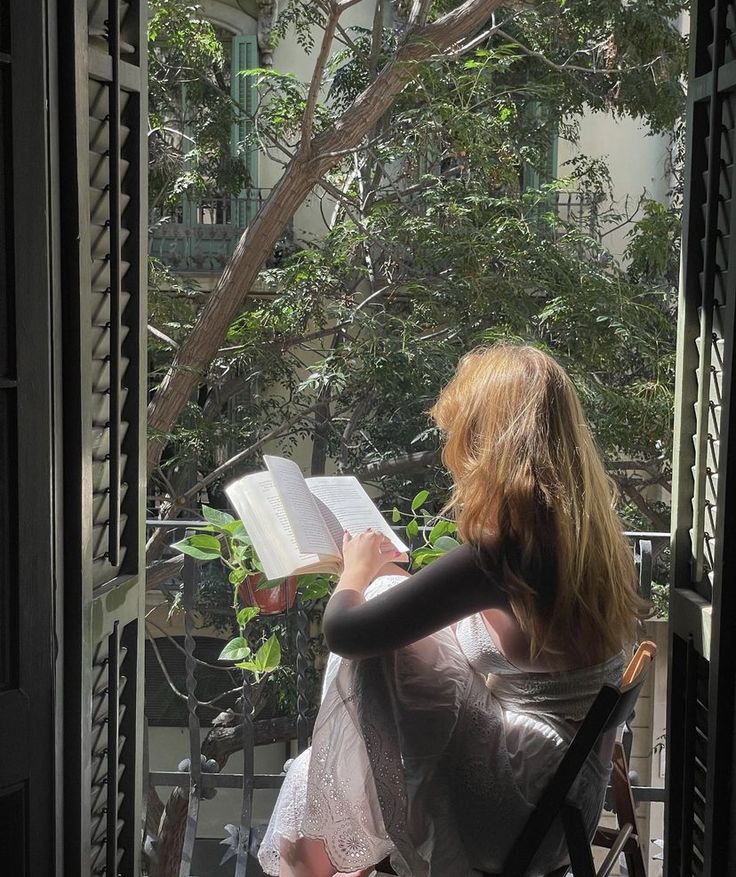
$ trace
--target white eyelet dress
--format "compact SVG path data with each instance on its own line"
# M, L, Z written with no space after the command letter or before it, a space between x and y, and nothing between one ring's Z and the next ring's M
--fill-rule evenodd
M265 874L278 875L280 838L293 841L301 836L321 839L336 871L348 872L371 866L390 854L393 869L402 877L477 877L479 870L500 873L506 855L602 684L620 683L624 662L623 652L600 665L571 672L523 672L512 666L495 645L480 615L475 615L397 651L353 662L330 656L311 748L292 762L258 854ZM591 835L599 818L610 769L610 746L603 761L593 752L570 795L581 807ZM530 877L551 871L566 861L560 824L551 831L529 870ZM402 577L383 577L367 589L367 599L402 582Z

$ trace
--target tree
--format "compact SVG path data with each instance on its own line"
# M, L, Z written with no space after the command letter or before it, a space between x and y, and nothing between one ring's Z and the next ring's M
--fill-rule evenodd
M258 112L258 145L285 160L284 177L245 234L218 285L177 338L178 348L150 404L152 466L171 437L198 450L232 430L232 419L221 417L221 407L258 374L262 383L284 390L240 404L241 438L248 445L265 429L294 441L308 429L314 438L312 470L320 471L328 454L347 468L392 474L396 490L417 465L422 478L435 441L421 416L460 353L479 340L506 335L544 342L567 363L592 411L600 443L611 459L632 464L618 480L646 508L640 487L666 481L670 372L672 365L671 288L606 264L603 234L626 218L601 209L608 182L600 163L582 162L568 170L586 228L558 216L555 187L524 191L529 169L543 172L550 141L561 125L572 136L570 119L586 106L645 117L653 131L670 128L680 109L684 46L671 23L680 3L631 4L542 3L530 8L502 10L493 3L419 3L398 28L384 20L380 2L372 30L345 32L339 18L349 4L291 2L281 18L281 32L295 31L307 45L316 26L323 30L311 82L302 84L275 71L250 71L261 78L264 97ZM318 190L327 216L325 237L269 272L276 295L265 304L246 297L264 258L305 195ZM198 487L190 483L186 491L171 491L186 503ZM192 403L194 392L205 387L203 404Z

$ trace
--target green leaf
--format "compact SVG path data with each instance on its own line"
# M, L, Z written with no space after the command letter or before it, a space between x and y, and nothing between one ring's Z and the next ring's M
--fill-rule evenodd
M244 581L246 577L246 570L242 568L238 568L231 571L228 578L230 583L233 585L239 585Z
M255 654L255 663L259 672L265 673L273 671L279 667L281 660L281 647L275 632L261 646Z
M416 512L426 501L429 496L429 490L422 490L415 496L411 504L411 508L412 512Z
M256 679L258 680L260 676L260 672L257 665L251 661L243 661L236 664L236 667L243 670L248 670L252 672L256 675Z
M252 544L242 521L239 520L235 520L223 526L222 529L234 539L249 546Z
M331 588L331 582L328 576L322 575L306 575L299 578L299 589L303 600L317 600L329 595Z
M236 617L237 623L240 628L244 628L252 619L258 615L260 611L259 607L248 606L239 610Z
M433 526L428 536L428 540L431 545L434 545L436 540L442 536L447 534L452 525L448 520L441 519Z
M223 511L204 505L203 504L202 509L203 517L211 524L219 528L225 528L227 525L236 522L233 516Z
M414 568L420 568L430 563L434 560L442 556L444 552L435 549L425 548L423 549L418 549L412 556L412 564Z
M199 560L212 560L221 558L221 551L218 541L218 550L198 548L189 543L191 537L169 546L176 551L193 557Z
M193 547L208 551L215 551L221 554L221 542L216 536L198 533L188 537L189 544Z
M226 644L219 656L217 660L230 661L239 661L245 659L251 654L251 650L246 640L242 637L236 637Z
M394 523L398 523L401 519L401 513L398 508L394 507L392 510L392 522Z
M409 540L417 536L419 532L419 527L418 523L416 519L412 519L408 524L405 529L406 535Z
M450 536L446 535L439 537L433 545L433 547L443 553L451 550L459 546L460 544L458 540Z

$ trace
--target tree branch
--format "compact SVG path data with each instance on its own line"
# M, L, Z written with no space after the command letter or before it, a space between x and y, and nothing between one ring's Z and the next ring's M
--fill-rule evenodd
M377 0L375 8L372 27L370 55L368 61L368 65L369 81L374 81L378 70L378 63L381 50L383 26L383 0Z
M354 473L358 478L371 479L387 475L406 474L423 471L437 465L440 461L441 452L437 450L430 450L402 455L388 460L370 464Z
M629 498L636 508L648 519L656 530L665 531L669 530L669 520L658 512L648 504L639 491L630 483L622 479L616 479L622 490Z
M150 322L147 326L148 330L152 335L165 343L173 349L179 349L179 343L154 326Z
M409 33L392 61L382 68L375 79L331 127L317 135L312 141L309 158L299 154L292 160L265 203L238 243L214 290L209 294L196 323L176 354L149 405L149 427L154 436L148 444L148 466L150 471L158 464L172 427L199 384L251 289L264 261L297 209L320 179L337 161L328 154L357 145L389 108L406 83L414 63L430 58L438 51L453 45L484 26L502 0L468 0L430 24Z
M179 556L155 562L146 568L146 577L145 582L146 590L150 590L155 588L167 581L180 575L183 569L184 555Z
M322 78L330 53L338 21L343 10L344 4L333 6L327 19L324 30L320 50L315 65L311 80L302 121L300 150L307 156L311 153L314 117L318 98L322 83Z
M431 0L412 0L412 7L409 15L407 24L409 29L419 27L423 27L426 23L427 15L431 4Z

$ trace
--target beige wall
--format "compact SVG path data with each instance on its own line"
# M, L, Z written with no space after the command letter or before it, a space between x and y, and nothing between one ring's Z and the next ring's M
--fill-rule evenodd
M308 55L294 40L284 40L274 51L274 69L293 74L302 82L309 82L322 34L318 28L314 32L315 49ZM311 194L297 211L294 220L294 230L296 241L307 243L316 237L322 237L327 230L322 215L318 195ZM353 26L371 27L375 8L375 0L363 0L346 11L340 19L341 25L348 33ZM265 188L271 188L280 177L281 169L279 165L262 157L259 170L261 186ZM329 219L334 203L329 199L325 199L324 214ZM339 42L333 42L333 52L339 50L340 46Z
M273 57L273 66L276 71L293 74L301 82L309 82L322 34L321 30L314 29L315 49L309 54L292 39L286 39L276 47ZM242 34L255 34L257 30L257 20L240 9L236 0L202 0L203 7L208 17L217 24ZM312 194L296 213L294 220L295 240L305 243L314 238L323 235L326 229L319 205L319 198ZM372 25L376 0L362 0L342 15L339 23L348 32L355 26L368 27ZM274 187L282 172L282 165L261 154L259 161L259 188L268 189ZM324 213L329 218L331 207L329 201L325 206ZM340 42L334 41L333 52L340 48Z
M665 203L671 180L669 172L669 136L648 134L646 125L629 117L618 119L609 114L598 112L590 112L579 119L580 134L579 142L574 144L561 139L558 145L558 175L564 178L571 170L565 163L571 158L580 154L594 158L604 158L609 166L613 187L613 205L620 213L633 213L640 198L644 196ZM604 237L604 245L618 261L626 249L628 226L612 232Z

